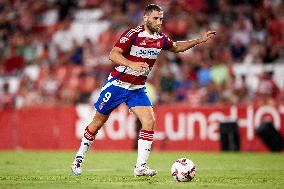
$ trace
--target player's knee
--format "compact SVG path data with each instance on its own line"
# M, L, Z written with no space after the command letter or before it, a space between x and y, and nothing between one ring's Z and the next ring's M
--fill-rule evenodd
M155 129L154 128L155 122L155 118L153 117L146 119L142 121L142 127L144 127L144 129L151 130Z

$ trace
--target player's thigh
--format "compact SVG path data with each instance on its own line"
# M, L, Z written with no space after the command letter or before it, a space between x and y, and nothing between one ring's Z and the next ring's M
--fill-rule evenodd
M116 108L122 103L126 101L127 97L127 92L125 89L115 86L112 85L102 91L101 92L98 100L95 104L96 109L99 113L104 115L108 115Z
M142 124L142 128L145 129L153 129L155 125L155 121L154 112L152 106L134 106L136 107L132 107L131 110L138 118L141 122ZM144 128L147 127L149 128Z
M154 112L152 106L152 104L146 93L145 88L141 88L143 89L136 90L131 92L127 101L126 102L127 106L133 111L141 122L142 124L142 128L144 129L148 129L152 130L154 127L155 120L154 117Z
M147 96L145 88L140 89L136 90L135 90L128 93L129 94L128 97L127 101L125 102L128 107L130 108L138 106L148 106L152 107L152 104L148 96Z

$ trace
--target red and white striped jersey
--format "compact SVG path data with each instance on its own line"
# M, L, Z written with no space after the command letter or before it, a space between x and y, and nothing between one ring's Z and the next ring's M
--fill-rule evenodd
M173 41L168 37L164 34L159 32L152 35L147 32L143 25L135 28L131 28L126 31L121 35L120 39L116 42L115 47L122 48L124 57L131 61L138 62L145 62L149 64L149 69L142 71L136 71L130 68L131 67L121 66L121 65L114 68L109 77L112 78L118 77L112 84L129 90L133 90L145 87L146 80L149 73L153 67L156 60L161 50L167 50L173 46Z

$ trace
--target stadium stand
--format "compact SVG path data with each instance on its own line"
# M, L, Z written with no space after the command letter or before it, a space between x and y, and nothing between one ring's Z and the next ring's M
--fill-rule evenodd
M53 106L82 103L93 103L104 80L113 66L108 58L108 53L123 30L130 26L139 25L143 12L143 8L151 1L135 0L110 1L94 0L67 1L47 0L40 1L32 0L9 0L0 2L0 109L18 109L33 106ZM279 0L271 1L262 0L242 1L230 0L226 1L192 0L168 1L154 0L153 2L161 5L165 11L165 21L163 31L176 40L195 38L199 33L210 28L217 31L217 36L210 42L183 53L175 54L165 52L160 56L149 80L153 91L152 95L157 97L157 103L185 103L196 105L227 103L231 104L255 101L266 104L284 103L284 82L283 78L284 46L283 34L284 22L284 2Z

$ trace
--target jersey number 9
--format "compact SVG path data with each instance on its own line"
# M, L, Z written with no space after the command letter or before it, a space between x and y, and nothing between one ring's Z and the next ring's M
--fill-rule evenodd
M109 100L111 96L111 93L110 92L107 92L105 93L105 97L103 99L104 102L110 101Z

